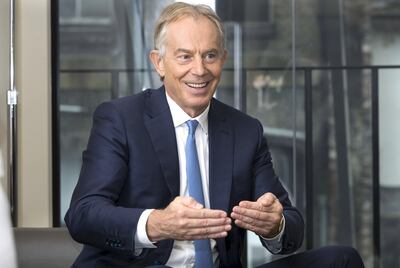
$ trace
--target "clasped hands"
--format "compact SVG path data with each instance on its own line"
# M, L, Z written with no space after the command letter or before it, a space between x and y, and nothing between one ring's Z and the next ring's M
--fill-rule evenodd
M237 226L251 231L265 238L270 238L277 235L282 216L283 207L276 196L271 193L266 193L255 201L241 201L235 208L234 206L229 218L226 211L209 209L205 208L193 198L189 197L177 197L164 209L157 209L151 212L147 222L146 229L148 237L151 241L156 242L164 239L185 240L212 239L226 237L231 229L232 219Z

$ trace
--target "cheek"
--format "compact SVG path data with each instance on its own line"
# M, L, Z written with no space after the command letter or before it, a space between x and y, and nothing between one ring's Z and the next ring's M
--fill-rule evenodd
M171 77L174 81L174 83L183 83L184 78L187 72L181 69L175 69L172 74Z
M218 65L217 67L211 68L210 71L214 77L218 78L220 77L222 72L222 67L221 69Z

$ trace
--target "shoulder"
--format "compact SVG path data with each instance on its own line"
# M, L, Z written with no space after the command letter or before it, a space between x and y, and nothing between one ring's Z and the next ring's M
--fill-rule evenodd
M133 117L143 113L144 110L149 99L151 99L153 95L159 95L163 93L161 89L148 89L136 94L119 98L117 99L106 101L100 104L96 109L94 114L97 115L105 113L116 113L122 116L126 116Z
M145 90L136 94L108 101L111 105L116 107L121 110L128 109L139 109L145 106L146 101L152 97L152 95L159 93L160 90L154 89L147 89Z

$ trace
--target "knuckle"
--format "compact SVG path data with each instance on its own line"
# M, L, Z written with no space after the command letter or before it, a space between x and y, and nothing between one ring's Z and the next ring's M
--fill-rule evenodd
M184 239L189 239L191 236L190 232L186 230L181 230L181 238Z
M178 218L182 218L185 217L185 211L181 209L180 208L177 212L177 216Z
M279 203L278 208L279 209L277 209L280 214L284 213L283 212L283 208L282 204Z
M271 204L276 200L276 196L274 194L270 193L269 192L268 199L269 200Z
M203 218L206 218L206 211L204 210L202 210L201 214Z
M256 216L257 219L260 219L262 216L261 211L257 211Z
M178 226L180 227L184 227L185 223L186 222L182 219L178 219L177 222Z
M206 236L209 232L209 228L207 227L205 228L204 229L204 233Z
M279 223L281 218L280 219L280 215L276 215L278 216L275 216L273 221L276 223Z

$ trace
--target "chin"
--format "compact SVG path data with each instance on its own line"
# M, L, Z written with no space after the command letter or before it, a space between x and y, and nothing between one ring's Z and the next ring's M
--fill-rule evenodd
M191 103L193 107L204 107L208 105L211 99L211 98L207 96L208 97L194 97L192 102Z

